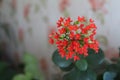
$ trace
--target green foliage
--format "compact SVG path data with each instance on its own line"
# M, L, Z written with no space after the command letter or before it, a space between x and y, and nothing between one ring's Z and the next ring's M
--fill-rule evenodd
M72 60L66 60L65 58L61 58L61 57L58 52L58 50L56 50L53 54L52 59L55 64L61 68L61 69L65 70L69 69L68 70L72 69L73 64Z
M77 61L75 64L77 68L81 71L83 71L87 70L88 66L88 64L86 60L84 59L80 59L82 60Z
M86 57L82 56L80 56L80 60L79 60L75 62L72 60L66 60L65 58L61 58L61 56L60 56L58 51L56 50L53 54L52 59L55 64L62 70L65 71L69 71L68 73L63 76L63 80L97 80L98 75L96 71L93 69L100 69L99 66L101 66L103 64L104 60L104 54L102 50L100 48L98 52L99 53L95 53L95 51L91 49L88 49L88 54L90 54Z
M13 80L26 80L26 79L25 75L21 74L20 74L16 76L15 76Z
M26 53L23 55L23 61L25 65L30 64L35 64L35 66L38 62L36 58L36 56L35 58L32 54Z
M97 76L96 75L93 71L89 70L85 71L80 71L77 69L75 69L71 71L63 76L63 80L96 80Z
M73 69L74 65L73 62L70 66L66 67L61 67L59 68L63 71L71 71L69 70Z
M53 61L61 70L66 71L70 71L67 73L63 76L63 80L120 80L120 58L116 59L111 59L114 60L114 63L110 63L106 61L105 62L104 55L104 51L103 53L102 49L99 49L98 53L95 53L95 51L91 49L88 49L88 51L89 55L87 57L81 56L80 55L80 60L79 60L75 62L72 60L66 60L65 58L61 58L61 57L58 52L57 50L54 52L52 57Z
M39 64L37 60L32 54L26 53L22 56L24 56L23 59L24 64L25 62L24 74L19 74L14 77L13 80L30 80L35 79L40 80L44 80L44 78L42 74L39 69L39 65L37 64Z
M103 76L103 80L120 80L120 58L116 59L113 59L116 61L114 63L107 65L106 72L102 74L105 74Z
M102 63L104 60L104 53L100 48L97 54L94 50L90 49L88 49L88 53L90 54L86 57L86 61L87 60L89 65L93 67L98 65Z

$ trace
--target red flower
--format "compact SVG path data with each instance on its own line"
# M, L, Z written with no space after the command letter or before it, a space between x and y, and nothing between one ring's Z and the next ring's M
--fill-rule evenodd
M67 50L71 52L72 50L73 52L73 45L71 43L67 48Z
M64 20L61 16L57 23L57 27L61 27L62 25L62 23Z
M94 38L94 37L96 33L96 25L95 25L93 20L91 19L87 21L89 21L87 25L83 23L86 23L87 19L86 21L85 17L78 17L78 20L77 21L81 22L77 24L74 24L74 21L73 24L71 18L69 18L69 17L65 19L65 18L60 17L60 18L57 23L58 27L58 32L54 32L48 36L50 37L49 41L52 45L54 42L57 46L57 48L61 57L65 57L67 60L70 59L74 59L74 61L80 60L79 54L80 55L82 55L86 57L87 56L89 56L88 52L88 48L90 48L96 51L97 54L99 48L98 47L98 43Z
M65 28L61 28L60 30L59 28L59 33L62 34L64 34L66 32Z
M85 22L85 20L86 22L85 17L82 17L78 16L78 21L81 22Z
M50 37L49 42L52 44L54 44L54 40L51 38Z
M72 58L72 57L74 53L75 52L68 52L68 55L66 57L67 60Z
M66 53L64 50L59 50L60 54L62 58L65 57Z
M71 18L69 16L66 20L66 22L72 22Z
M57 22L57 26L58 25L57 27L63 26L62 25L61 22Z
M69 36L71 40L72 39L74 38L74 32L70 32Z
M75 37L77 40L80 40L80 34L76 34Z
M73 26L72 25L67 28L71 31L73 30Z
M95 21L91 19L89 21L92 23Z
M57 32L54 36L55 39L59 39L59 34Z
M80 26L80 29L83 29L84 25L85 24L80 24L79 28Z
M78 56L74 56L74 61L80 60L80 58Z

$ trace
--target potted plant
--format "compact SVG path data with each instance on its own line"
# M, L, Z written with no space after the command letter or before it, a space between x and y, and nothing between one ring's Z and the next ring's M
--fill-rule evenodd
M104 70L105 69L101 70L103 66L104 60L104 54L101 48L99 48L99 45L96 39L94 38L96 34L96 30L97 28L93 20L91 19L89 19L89 20L84 17L79 17L78 15L78 19L75 21L71 20L71 18L70 17L66 18L62 18L61 16L57 23L57 27L58 31L57 32L53 31L49 36L49 42L52 44L56 43L57 48L54 52L52 58L53 61L61 70L66 71L68 72L63 75L63 80L97 80L98 76L99 75L103 74Z

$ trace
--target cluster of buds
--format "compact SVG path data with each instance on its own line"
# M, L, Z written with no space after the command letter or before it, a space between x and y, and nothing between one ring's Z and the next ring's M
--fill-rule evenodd
M68 59L74 59L74 61L80 60L80 55L82 55L86 57L87 55L88 57L88 48L90 48L94 50L95 50L96 53L98 53L98 44L97 39L96 41L94 37L96 33L96 26L93 20L91 19L88 20L84 17L82 17L78 16L78 19L74 22L72 21L70 17L66 18L60 17L60 18L57 23L57 25L58 31L56 32L52 32L49 36L49 41L52 45L53 44L55 43L59 52L59 55L60 53L61 57L65 57L68 61Z

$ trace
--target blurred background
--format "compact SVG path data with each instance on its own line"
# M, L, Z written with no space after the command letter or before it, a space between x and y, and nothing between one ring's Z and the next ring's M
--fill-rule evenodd
M48 36L51 31L56 30L56 23L60 16L65 17L69 16L73 19L77 19L78 16L84 16L88 18L93 18L98 28L97 31L97 35L96 37L100 43L101 48L104 50L106 58L108 60L113 57L118 57L120 44L119 39L120 41L120 26L119 28L120 22L120 0L0 0L0 76L1 74L0 80L12 80L13 76L17 74L24 71L29 71L28 69L26 70L26 64L28 67L28 63L33 62L33 65L38 65L38 67L34 66L33 66L39 73L43 79L44 80L61 80L62 73L53 63L51 59L52 54L55 49L55 46L50 45L48 42ZM10 78L3 77L4 75L9 74ZM6 73L2 70L6 69ZM33 72L36 70L32 71Z

